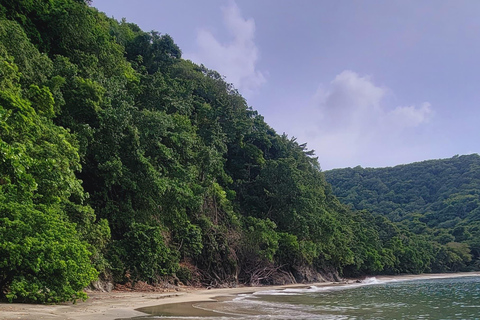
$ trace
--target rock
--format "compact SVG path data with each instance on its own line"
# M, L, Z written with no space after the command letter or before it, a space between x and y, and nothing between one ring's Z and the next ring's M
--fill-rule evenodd
M92 282L90 286L92 290L103 292L110 292L113 290L114 286L112 282L106 281L97 280L97 281Z

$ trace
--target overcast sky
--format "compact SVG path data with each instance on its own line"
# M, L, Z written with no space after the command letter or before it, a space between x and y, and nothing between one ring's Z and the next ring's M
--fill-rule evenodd
M480 115L480 1L404 0L323 1L319 0L181 0L94 0L92 6L119 20L124 17L147 31L155 30L172 36L183 52L183 57L217 71L236 87L252 107L265 117L266 122L280 134L284 132L315 150L323 170L345 167L383 167L430 159L447 158L459 154L479 153Z

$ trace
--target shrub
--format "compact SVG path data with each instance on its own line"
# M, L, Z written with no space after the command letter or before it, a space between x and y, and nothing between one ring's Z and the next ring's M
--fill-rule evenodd
M10 202L4 202L0 194L0 294L10 301L16 301L48 303L86 299L86 294L82 291L89 283L97 278L97 272L90 263L90 253L87 249L87 244L79 239L74 225L64 220L60 214L54 209L41 206L36 208L32 205L26 205Z

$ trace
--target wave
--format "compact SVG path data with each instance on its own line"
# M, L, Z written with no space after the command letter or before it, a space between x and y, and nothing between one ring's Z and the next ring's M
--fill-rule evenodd
M323 292L340 290L344 290L370 285L374 285L383 284L392 281L383 280L379 280L374 277L369 277L357 283L335 283L328 285L322 286L317 286L313 285L305 288L294 288L276 289L259 291L251 294L243 294L238 296L233 300L242 300L246 298L254 298L257 296L263 296L267 295L278 296L299 295L311 293Z
M362 282L361 280L361 283L366 285L373 284L379 284L387 282L385 281L381 281L374 277L369 277L365 278Z

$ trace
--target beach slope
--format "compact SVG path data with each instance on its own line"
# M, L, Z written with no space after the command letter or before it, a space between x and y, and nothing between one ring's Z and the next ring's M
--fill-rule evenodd
M237 294L285 288L316 286L338 286L355 281L351 279L343 282L330 282L310 284L298 284L282 286L241 287L235 288L209 289L198 289L187 287L179 288L174 292L163 293L151 292L95 292L89 293L89 299L84 302L80 301L75 304L42 305L11 303L0 303L0 320L16 320L20 319L27 320L47 319L58 320L109 320L134 317L146 315L136 309L163 305L163 311L173 315L193 315L202 316L204 311L196 309L191 307L195 302L234 298ZM376 276L377 280L388 281L395 281L434 278L447 278L469 276L480 276L480 272L470 272L468 273L438 274L404 275L394 276Z

